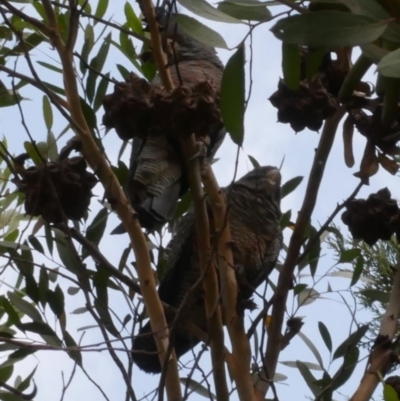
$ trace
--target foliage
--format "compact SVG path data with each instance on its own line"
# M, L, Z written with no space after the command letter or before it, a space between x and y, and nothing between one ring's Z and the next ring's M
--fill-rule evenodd
M222 344L212 329L206 339L213 356L216 349L224 355L223 369L211 368L207 358L207 347L196 347L191 356L181 359L178 371L175 357L166 358L167 372L152 380L152 388L143 390L148 398L154 392L161 401L165 390L169 400L180 400L196 394L211 399L227 400L232 391L238 399L249 401L279 395L278 381L295 380L277 372L277 362L300 374L314 400L333 400L349 381L356 401L369 399L385 374L394 369L393 352L400 310L398 244L394 237L371 246L345 239L332 221L353 201L362 186L369 183L380 167L393 176L399 168L400 16L399 1L358 0L268 1L220 1L216 6L205 0L178 0L182 7L175 19L188 35L207 45L227 49L227 42L209 21L231 24L247 30L227 60L218 97L218 110L230 139L239 149L245 142L245 115L250 102L253 84L253 32L269 24L271 33L265 32L265 41L273 35L282 42L282 74L276 70L278 89L269 99L278 112L278 122L289 124L295 132L322 129L309 176L284 179L280 197L301 195L307 181L304 199L283 213L280 222L286 240L275 273L270 275L268 282L253 295L259 311L243 320L225 293L217 294L210 320L222 310L228 329ZM133 337L149 315L159 350L169 353L165 314L176 316L180 312L161 303L155 289L155 279L162 276L168 254L166 241L172 235L165 226L154 232L143 232L121 188L131 179L126 153L132 141L117 141L114 132L102 128L103 98L123 81L131 82L131 71L150 82L158 74L168 90L168 74L157 38L150 2L143 0L138 4L99 1L0 1L0 69L4 77L0 82L0 108L18 111L25 140L15 144L11 129L0 143L0 249L3 288L8 287L0 296L0 346L3 358L0 368L0 400L35 399L36 366L27 372L36 355L63 353L72 361L70 377L60 386L63 400L77 370L107 398L137 399L142 391L130 353ZM225 217L225 202L208 164L199 162L191 139L179 137L174 140L180 144L190 179L190 195L182 196L170 229L193 204L197 221L197 235L207 246L197 249L204 260L218 259L222 282L235 294L237 283L232 267L232 245ZM365 148L356 175L361 184L319 227L314 213L326 165L336 133L343 128L344 162L349 168L354 166L353 143L357 143L354 128L365 138ZM323 302L326 296L332 304L337 299L349 308L350 326L342 331L339 345L335 344L329 322L318 322L319 337L327 351L327 358L302 331L304 306ZM120 377L119 393L108 398L87 360L91 351L107 353L107 374ZM116 213L130 236L118 256L108 229ZM368 341L368 374L358 386L354 373L363 355L361 346L370 327L375 348ZM282 360L281 351L298 343L317 363L306 360ZM338 264L352 267L333 271L320 261L327 248L324 238L329 231L328 245L334 249ZM211 201L214 224L220 236L200 229L208 220L200 177ZM360 325L357 306L349 307L354 292L360 303L373 311L371 320ZM25 186L36 171L35 194L47 185L47 202L31 198ZM68 181L68 205L77 201L79 213L68 213L59 198L64 196L58 185ZM35 120L39 120L39 98L43 123L36 125L26 113L31 95L35 100ZM373 65L378 70L375 91L362 78ZM351 279L347 289L331 289L331 278L343 276ZM384 400L395 399L394 385L384 384ZM85 186L84 195L74 197L73 186ZM69 156L72 151L80 152L84 160L77 168L80 160ZM210 274L204 272L206 290L211 288ZM54 167L65 166L62 176L54 174ZM206 291L205 302L210 306L212 291ZM388 221L393 233L400 234L392 220ZM263 163L249 155L253 167ZM48 217L50 209L59 212L54 219ZM383 313L390 313L392 322L381 318ZM33 216L23 215L22 203ZM358 58L352 65L352 49ZM39 395L47 390L39 383ZM90 206L80 204L84 196ZM225 379L226 365L231 381ZM40 201L40 214L34 203Z

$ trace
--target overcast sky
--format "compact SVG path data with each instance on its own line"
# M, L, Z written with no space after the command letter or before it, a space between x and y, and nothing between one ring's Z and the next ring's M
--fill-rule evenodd
M254 32L253 88L245 123L246 130L244 144L239 157L238 178L252 168L247 155L252 155L263 165L282 165L283 182L300 175L306 178L298 189L282 201L282 212L292 209L292 220L294 220L301 205L308 175L320 134L306 130L296 135L288 125L277 123L276 111L267 99L276 89L281 72L281 44L269 31L271 23L259 26ZM350 195L359 181L352 174L358 170L366 140L360 135L355 133L354 146L356 164L353 169L346 168L344 163L342 138L339 130L328 164L312 222L317 227L324 222L338 204ZM339 297L333 293L323 295L322 299L301 309L297 315L305 317L302 331L316 346L323 356L326 368L329 364L329 355L318 332L318 321L323 321L331 333L335 349L348 336L351 323L350 313ZM23 377L39 362L38 372L35 376L39 390L37 401L52 401L60 397L62 385L60 370L64 370L67 378L73 367L71 360L63 353L41 352L16 366L15 374L20 373ZM124 400L124 384L116 367L106 352L84 354L84 365L90 375L100 384L111 400ZM39 140L46 140L46 130L42 115L42 94L25 86L20 94L31 100L23 102L24 117L33 136ZM0 117L0 133L8 138L11 150L15 155L23 152L22 143L29 139L20 122L21 118L17 107L2 109ZM297 370L279 364L277 371L288 376L289 380L276 387L281 400L304 399L311 394ZM237 149L228 136L216 156L221 159L213 166L221 187L232 181ZM76 400L83 396L87 399L98 399L102 396L78 369L73 383L65 396L65 400ZM75 308L83 306L80 295L73 297L67 296L66 305L67 309L68 329L79 340L73 329L93 324L88 314L70 315ZM106 233L101 244L101 251L117 266L122 251L128 244L128 235L109 237ZM394 197L398 198L398 177L393 177L383 170L371 179L371 185L362 189L359 196L363 197L386 186L390 188ZM301 360L316 363L316 359L298 336L281 354L281 361ZM203 21L209 26L219 31L232 49L240 42L246 32L245 26L224 24ZM145 375L136 369L132 378L138 399L156 385L158 376ZM113 77L121 79L114 63L123 64L129 71L133 67L126 58L112 48L103 72L110 72ZM112 130L104 140L105 148L110 159L115 162L122 142ZM326 291L329 282L333 290L346 289L350 281L336 278L325 278L316 288L321 292ZM124 23L122 0L114 0L105 18ZM365 366L364 359L351 380L340 392L350 397L358 384ZM129 311L129 306L122 297L112 293L112 305L121 320ZM57 58L48 45L43 45L35 51L35 59L53 63ZM329 251L320 260L318 275L322 275L335 264ZM82 342L86 344L102 340L97 330L88 330ZM53 132L57 135L67 125L53 108L55 119ZM45 69L39 69L46 81L62 83L60 76ZM220 50L219 54L224 64L231 55L230 51ZM109 220L107 232L116 226L117 221L114 217ZM94 190L101 200L103 192L99 184ZM92 210L99 210L99 203L93 199ZM65 293L70 284L59 281ZM360 313L360 322L368 319L367 313ZM10 284L14 284L13 280L6 276L1 278ZM335 363L329 372L333 374L339 365ZM369 80L375 81L374 71L370 71ZM0 293L5 293L9 289L2 284ZM78 52L83 44L80 37L77 47ZM281 8L272 8L274 14L281 12ZM100 122L103 113L101 108L97 116ZM304 277L302 282L311 283L310 278ZM129 154L128 150L123 158L128 161ZM22 59L17 64L23 68L24 63ZM194 396L194 400L202 400L201 396ZM114 31L113 37L116 41L118 36ZM343 228L343 234L347 236L347 229ZM289 302L289 314L293 305ZM318 378L322 372L314 372ZM334 222L340 225L340 218ZM285 232L286 239L291 232ZM84 26L88 20L82 19ZM247 60L250 54L247 47ZM2 76L5 82L11 82ZM231 400L237 400L236 394ZM339 395L335 399L344 399Z

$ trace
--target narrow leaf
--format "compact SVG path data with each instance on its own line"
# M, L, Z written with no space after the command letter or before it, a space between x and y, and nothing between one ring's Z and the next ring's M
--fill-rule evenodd
M318 322L318 327L322 338L326 346L331 353L332 351L332 340L329 332L327 328L323 322Z
M219 48L227 49L228 47L225 41L221 35L217 32L193 18L183 14L177 14L173 17L179 25L179 27L195 39L204 44Z
M43 110L43 114L45 122L46 128L49 130L51 130L53 123L53 117L51 105L49 100L47 96L44 95L42 100L43 104L42 103Z
M215 21L221 22L232 23L239 23L242 22L236 19L213 7L207 1L203 0L179 0L179 3L184 7L198 16Z
M299 86L301 69L300 67L301 63L300 56L300 49L298 45L284 42L282 44L282 69L285 83L288 88L294 91L298 90Z
M225 68L221 84L220 103L221 114L224 124L234 143L240 146L242 145L244 137L244 123L245 101L245 71L244 67L245 61L245 49L243 45L241 45L228 61Z
M303 180L303 176L298 176L291 179L281 186L281 200L295 190L302 181Z
M331 48L348 46L351 47L369 43L380 37L387 27L388 21L380 21L346 12L336 11L321 11L292 16L280 20L270 29L277 38L283 41L303 46L318 47L327 47Z

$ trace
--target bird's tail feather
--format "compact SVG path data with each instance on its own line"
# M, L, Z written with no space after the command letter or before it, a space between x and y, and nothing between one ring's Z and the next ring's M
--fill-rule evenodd
M139 333L139 335L135 337L132 350L132 358L136 365L142 370L148 373L152 373L156 374L161 372L161 366L154 337L153 338L150 322L143 326ZM174 340L174 344L176 355L178 359L187 352L199 343L198 339L177 334Z

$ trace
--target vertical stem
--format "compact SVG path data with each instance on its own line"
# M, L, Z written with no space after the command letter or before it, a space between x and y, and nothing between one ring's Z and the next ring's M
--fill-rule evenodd
M238 290L235 273L233 268L234 263L231 245L232 244L226 205L225 199L214 176L211 166L205 163L202 176L205 189L210 197L218 243L218 264L222 294L224 318L228 331L232 346L232 354L227 356L231 373L237 386L238 393L240 401L248 401L255 400L255 396L252 379L250 373L250 367L251 349L244 328L243 320L237 313L237 302Z
M205 306L208 325L208 331L210 338L211 355L213 367L213 372L217 396L218 401L229 401L229 394L227 386L224 362L225 358L223 325L222 324L221 310L219 306L219 289L216 269L212 259L210 241L210 229L204 193L201 185L201 181L199 159L191 157L198 151L193 133L190 137L180 139L188 169L188 175L194 208L200 270L204 275L203 286L205 294Z
M376 388L380 381L380 377L378 375L378 371L383 377L388 371L393 364L394 351L392 341L398 331L398 321L400 317L400 265L399 254L396 259L398 259L388 306L382 318L381 324L378 337L381 341L376 341L376 347L372 349L365 373L360 384L350 401L366 401L370 400Z
M136 268L142 294L150 319L152 330L156 333L155 338L161 363L163 365L164 353L168 346L168 340L169 334L163 308L157 292L154 276L151 267L151 263L147 243L138 221L117 179L100 150L97 146L92 136L81 108L79 94L72 57L73 50L72 41L68 48L63 44L57 25L53 9L49 0L41 0L51 25L49 35L51 42L58 52L62 64L65 92L70 108L71 117L77 125L75 131L82 143L82 154L96 173L105 188L106 197L113 206L118 216L123 223L129 235L136 260ZM167 395L170 401L180 401L182 398L176 358L173 353L168 365L166 384Z

